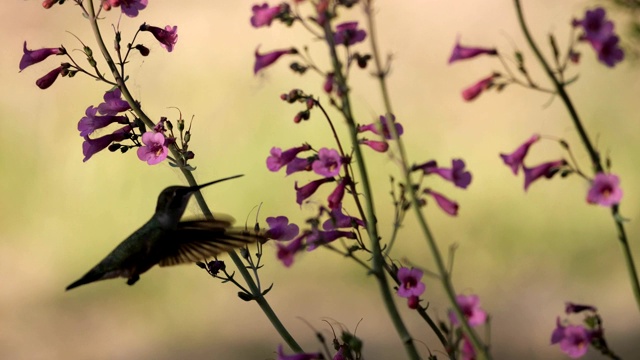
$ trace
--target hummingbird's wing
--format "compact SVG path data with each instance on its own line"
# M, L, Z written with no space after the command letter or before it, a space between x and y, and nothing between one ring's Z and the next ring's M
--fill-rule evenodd
M243 246L258 241L267 239L263 235L241 228L232 228L229 222L221 220L192 220L179 222L176 230L172 230L169 238L172 243L171 250L166 253L164 257L159 263L160 266L169 266L183 263L200 261Z

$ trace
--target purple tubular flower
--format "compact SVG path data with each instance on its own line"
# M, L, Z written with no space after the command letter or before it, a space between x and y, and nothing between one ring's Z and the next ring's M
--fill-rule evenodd
M307 235L307 250L311 251L321 245L330 243L340 238L345 237L351 239L356 239L355 233L348 231L335 230L331 230L325 231L316 230Z
M363 41L366 37L366 31L357 28L358 26L358 22L346 22L336 26L336 31L334 34L334 43L337 45L341 45L350 46Z
M465 170L465 164L463 160L459 159L452 159L452 169L444 168L434 168L428 169L429 173L434 173L439 175L446 180L453 182L456 186L461 188L466 189L470 183L472 178L471 173Z
M262 54L258 53L258 48L255 49L255 55L254 74L257 74L262 69L267 67L274 63L282 56L288 54L296 54L298 51L294 48L273 51L268 53Z
M297 159L295 158L300 152L309 150L310 146L307 144L303 144L302 146L291 148L283 152L279 147L273 147L270 151L270 155L266 161L268 169L273 172L277 171L284 166ZM286 174L289 175L288 169Z
M413 165L411 169L411 171L413 171L422 170L425 176L433 172L433 170L437 168L437 163L434 159L419 165Z
M270 239L285 241L294 239L299 233L299 229L298 225L294 224L289 224L288 218L285 216L279 216L277 217L269 217L265 220L269 226L269 230L266 231L265 236Z
M383 135L386 140L392 140L393 138L390 132L389 127L389 122L386 117L381 115L379 119L379 123L373 123L359 126L358 129L359 133L367 131L371 131L377 135ZM403 134L403 128L401 124L395 122L395 117L393 114L391 117L391 122L395 127L396 132L399 137ZM378 126L381 126L382 133L378 130Z
M432 196L433 196L440 208L448 214L452 216L457 216L459 205L454 201L450 200L443 195L430 189L424 189L423 192Z
M278 16L281 11L281 5L277 5L270 8L267 3L265 3L261 5L253 5L252 10L253 14L250 20L251 24L254 28L258 28L264 26L270 26L274 18Z
M613 174L597 173L588 192L586 199L589 204L597 204L602 206L609 207L618 204L621 200L623 193L619 185L619 177Z
M342 160L339 153L334 149L321 148L318 152L318 159L313 162L312 167L313 171L319 175L327 177L333 177L339 175L342 163Z
M136 17L141 10L145 9L148 4L148 0L120 0L121 8L122 12L129 17Z
M425 284L421 280L423 276L423 271L419 269L413 268L410 269L405 267L402 267L398 270L397 277L400 284L397 291L398 296L406 298L413 296L417 297L423 294L425 290Z
M475 295L456 295L456 301L461 310L463 314L467 319L470 326L475 326L483 324L486 320L487 316L486 312L480 308L479 296ZM449 314L450 321L455 325L459 324L457 317L453 311L450 311Z
M330 214L330 218L324 222L322 226L324 230L331 230L339 228L354 228L358 226L365 227L364 222L360 219L343 214L341 207L332 210Z
M591 332L582 326L577 326L573 325L563 326L558 316L556 328L553 332L551 338L551 344L559 344L562 351L572 358L579 358L585 355L592 338Z
M525 157L528 152L529 148L536 142L540 139L540 134L533 134L531 138L517 148L513 153L509 154L500 154L500 156L506 165L510 167L515 176L517 174L519 169L523 166L523 162Z
M147 31L151 32L154 37L160 42L161 46L167 50L168 52L172 52L174 47L177 42L178 35L177 34L177 26L172 26L168 25L163 29L158 27L147 25L146 23L140 26L140 31Z
M132 129L131 125L127 125L110 134L106 135L96 139L91 139L87 136L84 137L84 141L82 145L84 158L82 162L85 162L91 158L94 154L101 151L107 147L113 142L118 142L123 140L127 138L128 134Z
M474 360L476 359L476 355L475 350L472 343L471 342L466 336L463 336L462 346L461 351L461 359L464 360Z
M375 151L380 152L386 152L388 149L388 145L386 142L382 141L369 140L365 139L360 139L359 141L360 143L368 146Z
M290 355L285 355L283 351L282 345L278 345L278 355L276 360L311 360L322 359L323 357L321 353L302 353Z
M494 47L494 49L475 47L469 47L461 46L458 37L454 48L448 62L450 64L456 61L474 58L475 57L484 54L494 56L492 55L497 55L497 51Z
M52 70L36 81L36 85L41 89L46 89L50 87L55 81L58 77L61 74L66 71L66 67L64 66L60 66Z
M122 124L126 124L130 121L124 116L115 116L111 115L105 116L98 116L97 113L98 109L93 106L91 106L86 109L86 116L82 118L78 123L78 129L82 137L89 135L96 130L107 126L115 122Z
M345 187L348 182L346 178L342 178L334 190L329 196L327 200L328 200L328 207L333 210L341 208L342 204L342 200L344 196L345 191Z
M137 149L138 158L142 161L146 161L150 165L154 165L163 161L168 156L168 148L165 144L166 140L165 136L161 133L152 131L147 131L142 136L142 141L145 145Z
M324 178L317 180L313 181L299 188L296 181L295 185L296 195L296 202L301 206L302 202L315 193L320 186L325 183L334 181L334 178Z
M32 65L43 61L47 58L52 55L62 55L66 53L64 48L44 48L36 50L27 50L27 43L25 40L23 47L23 55L20 61L19 66L20 71Z
M311 166L313 162L313 161L307 158L299 158L297 157L287 164L286 169L286 174L287 176L293 173L301 171L311 171Z
M473 85L463 90L462 96L465 101L471 101L478 97L482 92L488 89L493 85L495 76L494 74L493 74L483 79L482 79Z
M277 252L277 258L282 262L285 267L290 267L292 264L294 259L294 255L302 249L303 245L302 241L309 234L304 233L288 243L276 242Z
M589 305L570 303L572 302L566 302L565 307L565 312L566 314L579 313L585 311L597 312L597 308L593 306Z
M104 102L98 105L97 109L100 114L105 115L116 115L117 113L126 111L130 109L129 103L121 98L121 90L117 88L112 91L106 92L103 98Z
M603 63L609 67L613 67L624 59L624 52L618 45L619 39L617 35L612 35L602 41L598 42L593 42L592 44L598 55L598 59Z
M538 179L542 177L545 177L549 179L553 177L561 167L566 165L568 163L563 159L555 161L547 162L539 165L532 168L528 168L523 165L523 169L525 176L524 188L525 192L531 184Z
M325 79L325 81L323 85L323 89L326 93L330 93L333 91L334 83L334 74L335 73L332 72L328 73Z
M595 9L586 11L584 19L580 20L574 20L573 25L582 27L585 33L584 38L592 43L601 41L613 34L614 24L610 21L606 20L606 13L604 9L600 7Z

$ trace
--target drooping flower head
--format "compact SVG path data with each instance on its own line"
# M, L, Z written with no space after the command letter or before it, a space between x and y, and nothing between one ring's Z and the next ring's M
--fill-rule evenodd
M587 195L586 201L590 204L596 204L608 207L618 204L621 200L623 193L619 185L619 177L613 174L598 173L595 176Z
M436 201L439 207L448 214L452 216L457 216L458 211L459 207L458 203L447 198L443 195L430 189L424 189L423 191L424 193L432 196Z
M159 41L161 46L169 52L173 52L172 51L177 42L178 37L177 30L177 26L172 26L168 25L163 29L158 27L147 25L146 23L140 26L140 31L148 31Z
M64 64L52 70L36 81L36 85L41 89L46 89L52 85L56 80L58 76L66 74L68 67Z

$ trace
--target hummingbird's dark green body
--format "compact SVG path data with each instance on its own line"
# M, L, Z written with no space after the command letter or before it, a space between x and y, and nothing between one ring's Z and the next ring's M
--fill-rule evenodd
M96 281L119 277L127 278L127 284L132 285L138 280L140 275L156 265L167 266L190 262L200 261L262 239L262 235L250 233L243 229L235 229L231 227L231 222L223 220L202 220L180 221L190 197L195 191L212 184L242 176L238 175L193 187L177 186L168 187L159 195L156 210L150 220L121 243L99 263L80 279L68 286L65 290Z

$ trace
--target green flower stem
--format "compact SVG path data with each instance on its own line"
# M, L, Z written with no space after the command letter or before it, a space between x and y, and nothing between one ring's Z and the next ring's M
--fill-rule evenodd
M604 171L600 155L593 145L583 126L575 108L565 89L565 84L557 78L549 64L544 57L533 39L525 22L520 2L519 0L513 0L516 10L519 23L529 45L551 81L554 85L556 90L566 107L583 144L589 154L593 168L596 173ZM624 226L624 220L619 211L619 205L615 205L611 207L611 212L616 228L619 240L622 246L625 260L629 274L632 288L638 308L640 309L640 283L632 254Z
M260 291L251 275L239 256L235 251L230 251L229 254L236 267L246 282L255 300L282 338L292 350L298 352L304 352L282 323ZM88 1L88 17L98 45L114 77L123 96L130 105L132 109L148 127L153 128L155 124L142 110L129 91L110 54L102 38L95 14L93 1ZM180 169L190 186L195 186L197 183L192 173L184 168L184 162L181 157L175 144L172 144L169 148ZM194 195L199 205L205 216L209 219L213 219L213 216L204 199L200 191L197 191Z
M411 190L415 188L410 175L410 170L405 149L402 141L399 137L394 126L387 126L393 138L396 141L401 163L404 180L410 196L411 202L416 214L418 222L433 256L446 294L460 322L465 333L473 344L479 359L492 359L487 346L484 345L477 333L472 329L456 301L456 294L451 279L432 233L421 210L421 206L419 200L415 191ZM375 74L379 81L385 108L388 117L393 114L386 81L387 72L383 69L375 35L375 28L373 12L372 0L366 0L364 3L370 42L371 43L372 55L376 68ZM439 329L431 327L438 335Z
M351 108L348 88L335 47L330 21L327 19L324 24L325 40L328 45L336 82L342 94L340 98L341 102L340 109L347 123L351 142L354 147L354 152L358 169L362 178L361 182L365 199L366 221L367 230L371 243L372 267L371 273L376 277L384 304L389 315L410 359L417 360L421 358L416 348L412 337L402 320L393 298L383 267L384 260L382 254L376 220L373 196L362 150L357 137L357 129Z

